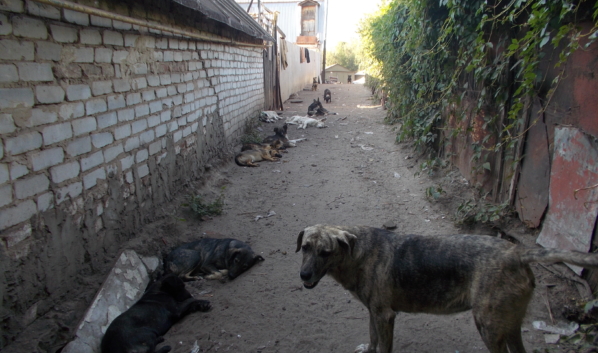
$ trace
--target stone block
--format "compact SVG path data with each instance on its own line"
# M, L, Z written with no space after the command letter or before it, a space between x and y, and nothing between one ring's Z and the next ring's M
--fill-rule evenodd
M23 222L30 219L34 215L37 213L37 208L35 202L31 200L27 200L27 201L19 203L15 206L5 209L0 214L0 231Z
M103 34L103 40L105 45L123 46L124 42L122 34L118 32L105 30Z
M139 139L140 137L140 143L143 145L153 142L155 138L155 135L153 130L149 130L140 134Z
M149 105L147 104L142 104L135 107L135 114L136 118L142 117L148 115L149 115L150 111L149 110Z
M16 125L15 127L14 121L11 114L0 114L0 134L9 134L15 131L16 129Z
M127 106L130 106L138 104L142 102L141 93L129 93L131 94L127 94L126 98Z
M117 140L119 140L130 136L131 134L131 125L127 124L128 125L123 125L116 128L115 127L114 134L114 138Z
M107 104L105 99L101 98L95 98L97 99L92 99L85 102L86 110L86 114L88 115L92 115L103 112L107 111Z
M78 36L77 29L70 27L59 25L51 24L50 29L52 36L54 40L60 43L74 43L78 40Z
M48 5L29 0L27 0L26 3L27 12L32 15L40 17L44 17L56 20L61 20L61 14L59 9L53 6Z
M120 160L121 166L121 168L123 171L129 169L134 163L134 156L130 155L129 155Z
M154 155L162 150L162 143L161 141L157 141L152 143L149 145L149 153L150 155Z
M65 92L63 88L59 86L35 86L35 94L37 99L39 103L46 104L60 103L64 101L65 97Z
M24 11L24 2L21 0L0 0L0 11L5 11L17 13L23 13Z
M167 126L166 124L163 124L155 128L156 137L161 137L165 135L168 131Z
M120 64L126 60L129 54L129 52L125 50L116 50L113 52L112 61L115 64Z
M30 158L33 171L40 171L59 164L64 161L64 152L62 147L58 147L56 148L46 149L41 151L30 154Z
M96 130L97 126L96 119L93 117L87 117L75 120L74 121L73 119L72 124L74 135L75 136L77 136L91 132Z
M109 112L109 113L97 116L97 123L98 129L103 129L110 126L117 124L118 121L116 112Z
M127 92L131 90L131 86L128 80L124 79L114 79L113 82L114 91L118 93L125 92Z
M19 79L19 77L16 66L11 64L0 64L0 83L6 83L17 82Z
M132 134L135 134L147 129L147 121L146 119L142 119L136 121L131 124L132 132Z
M66 103L61 105L59 109L59 115L62 119L67 120L84 116L85 114L85 108L83 102L76 102L74 103Z
M160 85L160 77L157 75L148 75L147 77L147 81L150 87L155 87Z
M46 39L48 36L48 32L45 24L43 21L29 17L23 16L16 16L12 18L13 34L19 37L39 39Z
M132 24L116 20L113 20L113 26L115 29L122 30L131 30L132 26Z
M6 138L4 142L5 142L5 151L12 155L16 155L33 150L40 148L42 145L42 136L39 132L34 131L30 132L24 133L12 138Z
M37 198L37 204L38 210L39 212L43 212L53 207L54 200L54 196L52 192L48 192L41 195Z
M73 51L73 62L78 63L93 63L94 61L94 48L74 48Z
M99 31L94 29L84 29L80 30L80 42L83 44L94 45L98 45L102 44L102 37Z
M131 121L135 119L135 111L132 107L128 109L119 110L117 113L118 115L118 119L120 122Z
M3 185L0 189L0 207L2 207L8 205L13 202L12 190L12 186L10 185Z
M83 184L85 188L85 189L89 189L97 185L97 180L100 179L105 180L106 178L106 173L104 168L102 167L88 174L83 177Z
M21 127L33 127L53 123L58 120L56 112L52 111L47 111L43 109L39 108L34 109L30 110L30 116L23 116L18 119L15 119L15 124Z
M151 90L143 91L142 94L143 101L152 101L156 99L155 92L153 89ZM154 103L161 103L158 101ZM161 107L159 107L159 110L161 110ZM151 106L151 103L150 104Z
M88 136L75 140L71 142L67 145L66 150L67 154L72 157L84 154L90 152L92 148L91 142L91 138Z
M112 27L112 21L113 20L102 17L91 15L90 17L90 21L93 26L101 27L105 27L110 28Z
M87 157L81 159L81 171L84 172L93 168L105 162L104 161L104 160L102 151L99 151L92 154Z
M12 33L12 25L8 19L6 15L0 13L0 35L8 35Z
M71 123L64 123L45 127L42 131L44 145L50 145L54 143L60 142L70 138L73 136L71 127Z
M125 99L123 95L118 95L114 96L111 96L107 97L108 106L109 110L112 110L126 107L126 103Z
M33 42L13 40L7 39L2 39L0 42L0 59L7 60L21 60L30 61L34 60L34 46Z
M23 176L28 175L30 171L29 170L25 165L20 164L16 162L12 162L10 166L10 179L12 180L16 180Z
M90 85L68 85L67 88L66 94L67 96L67 100L70 101L85 100L91 97L91 90L89 86Z
M40 174L27 178L28 179L19 180L14 183L14 187L15 197L18 199L24 199L29 197L43 192L49 190L49 180L44 174Z
M30 63L22 62L17 64L20 80L25 81L37 81L42 82L53 81L54 77L51 64L47 63Z
M140 163L147 160L149 156L149 153L147 149L142 149L137 152L135 156L135 161L136 163Z
M135 136L128 139L126 140L124 148L125 152L128 152L137 148L140 146L140 142L138 136Z
M98 63L110 63L112 62L113 50L108 48L95 48L95 62Z
M76 162L71 162L60 165L55 166L50 169L50 173L52 180L52 182L57 184L70 179L74 178L78 176L80 171L80 167L79 163L75 161Z
M137 78L134 78L132 81L132 85L133 89L138 90L142 89L147 88L147 81L145 77L141 77Z
M103 95L107 94L112 93L112 81L95 81L97 82L93 82L91 87L92 93L95 96Z
M97 148L101 148L112 143L114 140L112 134L108 132L103 132L105 133L100 133L94 134L91 136L92 140L92 144Z
M70 10L66 9L63 9L64 19L68 22L84 26L89 26L89 15L84 13Z
M105 149L103 153L104 153L104 157L105 163L109 163L110 162L116 158L121 154L125 152L124 151L122 144L118 144L118 145L111 147Z
M9 172L7 164L3 163L1 163L0 166L0 185L6 183L10 178Z

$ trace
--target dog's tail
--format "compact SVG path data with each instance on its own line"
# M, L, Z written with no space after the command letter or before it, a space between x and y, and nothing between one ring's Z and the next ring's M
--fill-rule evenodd
M242 166L247 166L244 164L240 163L239 159L237 159L241 156L237 155L234 159L237 165Z
M522 262L527 263L537 262L546 263L557 263L562 262L586 268L598 268L598 254L594 253L587 253L576 251L571 251L555 249L533 248L526 248L521 254L520 258Z

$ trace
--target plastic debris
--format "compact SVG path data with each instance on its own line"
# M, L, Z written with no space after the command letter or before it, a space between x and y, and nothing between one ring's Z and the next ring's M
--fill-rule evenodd
M191 353L199 353L200 349L199 344L198 346L197 339L194 343L194 344L190 352Z
M538 330L549 332L554 334L558 334L566 336L569 336L576 332L579 328L579 324L575 322L571 322L564 324L559 324L558 326L548 325L543 321L533 321L533 327Z
M259 215L258 214L255 218L256 223L259 219L271 217L272 216L277 214L275 212L271 210L266 216Z

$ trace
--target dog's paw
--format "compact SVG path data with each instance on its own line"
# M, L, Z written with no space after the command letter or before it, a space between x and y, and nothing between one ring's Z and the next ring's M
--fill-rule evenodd
M202 312L206 312L210 310L211 309L211 305L210 301L204 300L197 300L192 303L190 310L193 312L199 311Z
M355 353L370 353L369 346L369 344L362 344L358 346L357 346L354 352Z

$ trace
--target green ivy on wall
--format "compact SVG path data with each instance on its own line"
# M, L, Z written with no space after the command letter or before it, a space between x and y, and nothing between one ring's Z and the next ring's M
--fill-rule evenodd
M564 74L565 63L572 52L590 46L598 38L598 2L580 1L513 0L507 1L463 0L394 0L383 4L378 11L361 23L360 33L369 75L376 78L370 82L383 87L388 96L389 106L388 121L403 123L396 140L413 139L419 148L437 145L440 127L444 126L443 115L448 110L456 112L458 117L466 116L462 102L466 99L475 103L473 114L484 111L485 128L495 135L493 151L503 147L512 148L519 137L517 132L524 123L522 111L526 101L538 95L546 102L550 100ZM559 73L549 83L538 67L545 55L551 55ZM582 30L578 24L589 21L593 28Z

